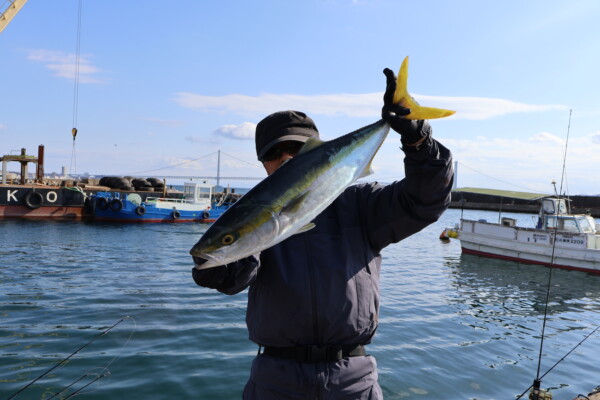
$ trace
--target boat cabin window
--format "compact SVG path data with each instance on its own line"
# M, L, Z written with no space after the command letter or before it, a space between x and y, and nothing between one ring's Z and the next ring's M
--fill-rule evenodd
M579 232L579 230L576 221L573 219L566 219L561 221L563 226L562 229L566 231L575 232ZM560 226L560 221L559 224Z
M558 229L559 231L580 232L579 228L575 219L571 218L558 218L558 219L554 216L548 216L546 219L546 229Z
M595 233L595 227L592 226L587 218L579 218L578 221L581 228L581 231L585 233Z
M542 200L542 209L544 213L549 214L562 214L567 213L567 208L565 199L547 198Z
M549 229L556 229L557 221L556 217L547 217L545 221L546 223L544 228Z
M212 194L212 186L206 184L204 181L203 184L197 184L193 183L189 184L186 182L184 186L184 197L187 199L195 202L200 201L206 201L210 202Z
M198 191L198 199L210 199L211 195L211 188L201 187Z
M192 186L186 186L188 185L184 186L184 193L185 197L193 197L194 195L194 189L196 189Z

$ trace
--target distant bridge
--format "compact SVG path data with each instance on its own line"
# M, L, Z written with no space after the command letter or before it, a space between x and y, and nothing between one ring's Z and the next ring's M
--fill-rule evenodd
M216 176L181 176L155 175L152 176L161 179L166 179L187 180L198 179L215 180L219 181L220 180L261 180L265 177L238 177Z

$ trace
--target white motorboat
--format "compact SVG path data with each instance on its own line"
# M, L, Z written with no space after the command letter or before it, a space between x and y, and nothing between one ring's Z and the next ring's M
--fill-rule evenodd
M541 204L536 227L518 227L514 218L502 217L499 223L493 223L482 220L471 220L462 218L455 228L445 230L439 238L456 238L460 241L463 253L522 262L591 272L600 273L600 226L596 225L595 219L587 214L570 214L566 199L553 196L540 198Z

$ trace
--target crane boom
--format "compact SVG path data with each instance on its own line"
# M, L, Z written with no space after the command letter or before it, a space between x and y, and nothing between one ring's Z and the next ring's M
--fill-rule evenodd
M14 17L20 10L27 1L28 0L4 0L3 4L1 9L0 7L0 31L1 33L4 29L11 21Z

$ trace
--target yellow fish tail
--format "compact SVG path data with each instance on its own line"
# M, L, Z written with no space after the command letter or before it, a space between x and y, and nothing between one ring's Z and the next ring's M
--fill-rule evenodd
M420 106L408 92L407 86L408 74L408 55L403 61L399 71L396 83L396 90L393 98L393 102L411 110L410 114L403 117L412 120L433 119L446 117L455 113L455 111L437 108Z

